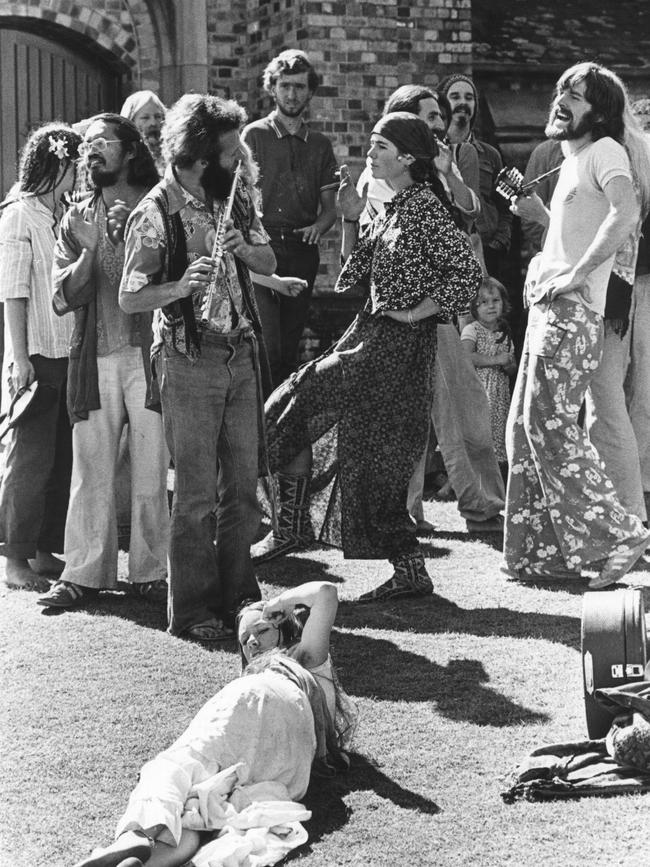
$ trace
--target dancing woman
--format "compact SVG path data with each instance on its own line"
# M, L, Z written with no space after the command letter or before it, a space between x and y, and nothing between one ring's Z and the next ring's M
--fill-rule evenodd
M481 269L464 234L455 227L433 162L438 153L435 137L424 121L406 112L394 112L381 117L371 136L368 160L373 177L389 182L396 195L358 240L337 281L337 292L360 284L369 289L369 301L341 339L322 357L304 366L272 394L265 407L270 461L277 480L279 511L278 527L252 549L254 561L259 563L304 547L313 540L311 517L319 518L319 540L342 547L345 558L388 558L395 572L385 583L361 596L359 601L383 601L394 597L431 594L433 589L407 508L407 485L426 443L432 401L436 327L439 316L447 318L466 308L480 285Z

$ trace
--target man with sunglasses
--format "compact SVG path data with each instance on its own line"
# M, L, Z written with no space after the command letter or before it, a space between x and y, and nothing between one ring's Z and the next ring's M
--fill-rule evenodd
M127 422L131 469L131 532L129 554L129 579L134 592L148 597L166 594L166 562L169 522L166 483L168 459L160 415L147 408L151 316L126 314L119 308L118 295L124 259L124 228L129 212L158 180L155 164L135 125L121 116L105 113L91 118L79 151L95 190L91 196L72 206L63 220L53 259L54 310L61 316L74 310L75 323L70 352L68 391L68 410L73 427L73 463L70 502L66 524L64 552L67 563L59 581L39 601L42 606L65 608L81 605L100 590L117 589L117 523L115 499L115 480L121 434Z

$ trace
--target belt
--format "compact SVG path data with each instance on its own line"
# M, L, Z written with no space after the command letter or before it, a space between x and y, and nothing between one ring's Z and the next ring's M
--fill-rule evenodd
M208 344L220 346L235 346L240 345L245 341L254 339L255 335L253 329L242 329L241 331L230 334L224 334L208 330L200 329L201 344Z
M302 243L302 238L294 233L295 227L265 227L267 232L272 239L279 239L283 241L294 241L298 243Z

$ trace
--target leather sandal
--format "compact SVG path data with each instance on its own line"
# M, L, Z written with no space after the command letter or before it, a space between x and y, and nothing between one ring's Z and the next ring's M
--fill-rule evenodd
M608 559L599 575L590 580L588 588L594 590L601 589L615 583L633 568L650 544L650 532L646 532L643 537L633 545L622 550L617 549Z

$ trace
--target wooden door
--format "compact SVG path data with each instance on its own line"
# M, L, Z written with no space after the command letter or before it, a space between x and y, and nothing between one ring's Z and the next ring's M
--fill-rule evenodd
M6 28L0 31L0 198L4 196L16 179L18 154L31 129L46 121L59 120L73 123L102 111L118 111L121 104L121 75L96 56L91 60L88 52L63 46L57 41L27 30Z

